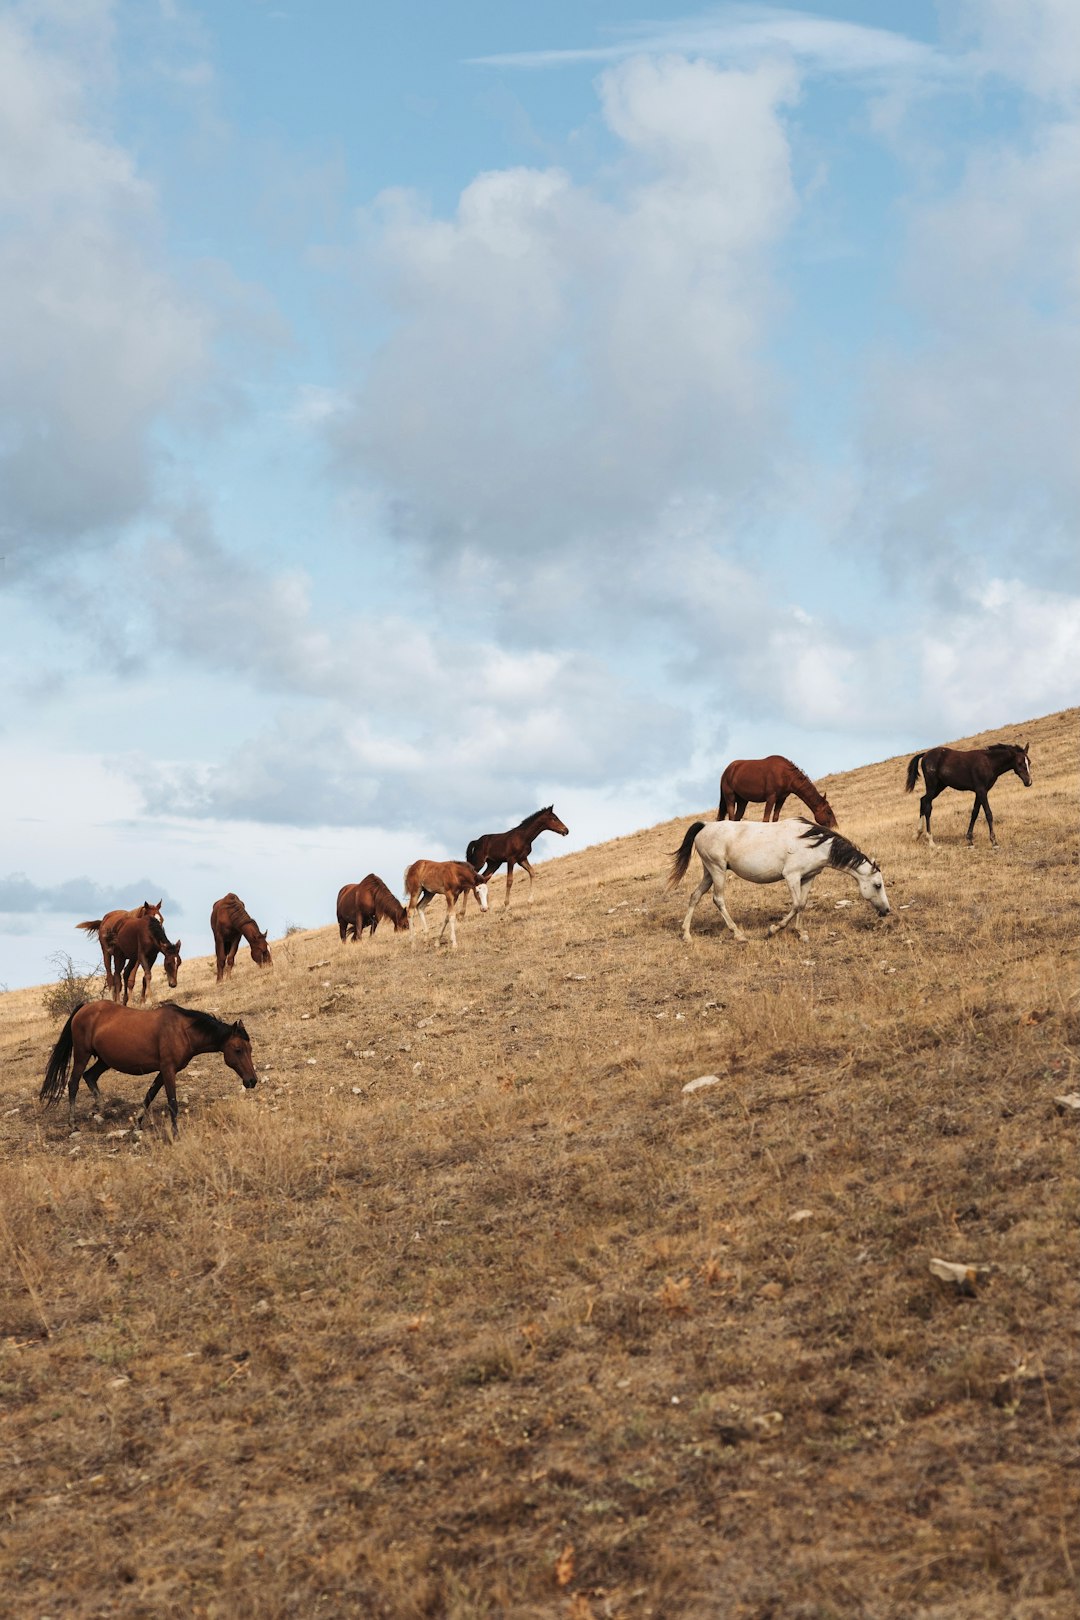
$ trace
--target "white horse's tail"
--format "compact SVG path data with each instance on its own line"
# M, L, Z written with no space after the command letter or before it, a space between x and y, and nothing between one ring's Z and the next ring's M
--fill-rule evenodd
M690 826L679 849L675 852L672 866L666 887L669 890L677 886L687 871L696 838L706 824L702 821L697 821Z

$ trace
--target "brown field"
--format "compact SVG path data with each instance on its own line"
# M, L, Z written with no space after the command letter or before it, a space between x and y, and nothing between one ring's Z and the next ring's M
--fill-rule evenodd
M211 960L183 964L177 1000L248 1022L263 1081L248 1095L215 1056L181 1074L180 1142L171 1147L163 1108L140 1140L124 1131L146 1082L105 1075L106 1115L68 1136L65 1104L42 1113L36 1093L57 1029L34 990L0 997L0 1200L6 1261L0 1307L0 1593L19 1616L394 1617L685 1617L689 1620L1073 1619L1080 1603L1079 1116L1054 1100L1080 1088L1077 1070L1077 725L1075 710L969 741L1029 739L1035 786L1004 777L992 793L1000 850L963 844L970 798L946 793L935 806L936 855L911 841L918 810L898 758L825 781L844 832L881 861L896 915L881 924L842 874L819 878L808 915L811 944L761 937L787 891L732 883L730 908L755 936L739 948L705 900L689 948L676 935L699 862L674 896L662 884L686 818L543 866L531 908L521 880L509 916L468 911L456 953L425 943L380 931L373 944L340 946L331 926L274 944L275 969L259 973L243 950L233 981L216 988ZM991 1268L970 1297L929 1275L932 1256ZM722 1083L687 1097L682 1084L707 1072Z

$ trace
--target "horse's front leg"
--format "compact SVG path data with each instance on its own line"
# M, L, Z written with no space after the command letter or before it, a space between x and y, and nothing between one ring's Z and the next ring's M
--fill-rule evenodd
M450 929L450 947L456 949L456 930L455 923L457 896L449 891L446 895L447 915L436 944L440 943L448 925Z
M165 1081L164 1073L159 1072L146 1093L143 1103L136 1116L135 1123L135 1129L141 1129L150 1105Z
M796 918L796 930L801 941L807 942L809 937L801 925L801 913L806 901L806 889L799 873L785 874L792 900L792 905L786 914L778 921L770 925L767 931L767 937L772 937L786 927L792 920Z
M740 943L747 943L747 937L738 925L733 920L726 906L725 897L725 886L726 872L721 875L719 881L713 879L714 888L713 901L726 925L733 935L736 941Z

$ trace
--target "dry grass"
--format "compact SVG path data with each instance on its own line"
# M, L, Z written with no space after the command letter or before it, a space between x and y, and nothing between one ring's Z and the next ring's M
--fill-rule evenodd
M144 1084L106 1075L107 1117L68 1139L63 1107L39 1113L35 1092L58 1026L42 1014L40 989L0 997L0 1237L11 1265L0 1320L0 1574L25 1616L384 1616L871 1620L1063 1620L1077 1613L1080 1505L1076 1231L1078 1117L1057 1112L1054 1095L1076 1089L1076 711L1030 725L1035 788L1003 780L993 793L1001 850L962 845L968 800L947 794L935 809L936 856L911 841L918 808L896 759L827 782L845 832L882 861L897 917L880 925L842 876L820 878L808 918L812 943L760 937L783 894L733 884L730 906L756 938L738 948L705 902L691 947L676 937L691 880L667 897L661 881L686 820L545 865L533 907L466 921L456 956L380 931L373 945L340 947L332 927L277 943L272 973L243 964L218 988L211 962L184 963L178 999L248 1021L265 1081L247 1097L216 1059L200 1058L181 1079L181 1139L120 1137ZM974 1299L930 1278L931 1255L991 1266ZM682 1082L707 1071L722 1083L684 1098Z

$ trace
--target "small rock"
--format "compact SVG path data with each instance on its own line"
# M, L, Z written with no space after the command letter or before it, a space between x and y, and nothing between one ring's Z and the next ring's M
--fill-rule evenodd
M259 1299L251 1309L250 1313L259 1316L265 1316L271 1313L271 1306L270 1301L264 1297Z
M1054 1101L1061 1112L1065 1112L1069 1110L1080 1111L1080 1093L1074 1093L1055 1096Z
M793 1212L788 1218L791 1223L802 1223L812 1218L814 1212L809 1209L800 1209Z
M974 1295L976 1282L979 1278L988 1276L990 1267L983 1265L956 1263L932 1257L929 1262L930 1273L941 1280L954 1283L960 1292L966 1295Z
M688 1094L722 1083L720 1077L716 1075L703 1075L683 1085L682 1092Z

